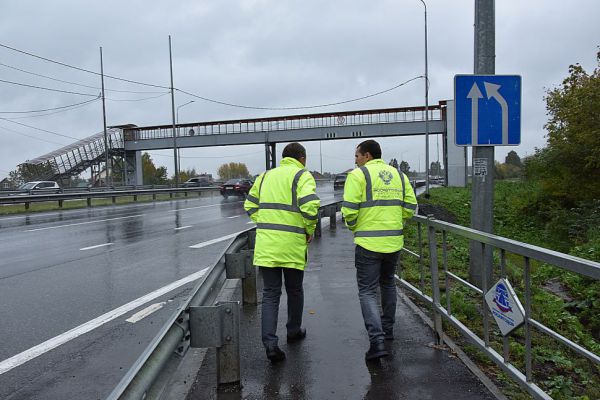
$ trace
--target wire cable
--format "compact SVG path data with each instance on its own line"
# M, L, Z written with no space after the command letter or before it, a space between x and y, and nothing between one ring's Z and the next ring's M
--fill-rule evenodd
M157 96L148 97L139 99L121 99L105 98L106 100L115 101L120 102L118 101L127 102L131 102L142 101L159 98L164 96L168 94L170 94L170 92L163 92L163 93Z
M102 74L98 72L82 68L47 58L31 53L11 47L7 45L0 43L0 47L1 47L23 54L36 58L59 65L84 72L90 73L96 75L101 76ZM171 89L169 87L141 82L113 76L105 74L104 73L104 77L117 80L135 84L153 87L165 89Z
M0 120L3 120L13 124L15 124L26 127L36 130L52 134L54 135L63 137L76 140L77 141L81 140L78 138L47 130L29 125L14 121L6 118L0 117Z
M212 99L201 96L179 89L175 88L175 90L193 97L206 101L222 105L246 109L267 110L289 110L312 109L345 104L369 98L392 91L409 83L418 79L425 78L421 74L420 76L414 77L404 82L398 84L390 88L364 96L343 101L336 102L316 105L304 106L282 107L274 107L252 106L230 103Z
M96 102L101 100L99 99L94 99L84 104L67 109L52 112L30 115L29 115L18 117L5 117L6 120L16 120L23 119L34 118L52 115L71 111L81 108L86 106L92 102Z
M101 90L101 87L94 86L82 84L70 81L63 80L45 75L36 73L19 68L2 63L0 63L0 67L1 66L22 72L28 74L44 78L55 81L74 85L94 89ZM143 94L151 94L162 93L164 92L146 91L137 91L121 90L105 88L105 91L118 92L122 93Z
M226 156L181 156L178 158L200 159L211 159L230 158L244 156L260 154L264 154L264 151L259 151L257 152L256 152L241 154ZM149 153L150 154L154 156L167 157L172 158L175 156L167 154Z
M23 111L0 111L0 114L18 114L35 113L51 111L64 109L78 106L87 104L96 101L100 99L100 95L93 99L82 102L68 105L59 107L44 109L37 110Z
M23 136L24 136L37 140L49 143L58 145L62 147L66 145L61 143L60 143L33 136L17 131L5 127L0 125L0 129L13 133Z
M27 87L50 91L78 95L83 96L94 97L98 97L98 95L86 93L76 92L50 88L32 85L30 85L22 83L10 81L0 79L0 82L6 83L14 85Z

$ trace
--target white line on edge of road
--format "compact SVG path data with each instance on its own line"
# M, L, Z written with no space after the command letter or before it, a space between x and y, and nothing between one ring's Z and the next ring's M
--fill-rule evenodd
M190 248L197 249L205 247L234 237L245 231L241 231L228 235L224 236L204 242L199 243L195 245L189 246Z
M243 214L241 214L239 215L227 217L226 218L230 219L237 218L241 217Z
M173 228L177 231L185 229L192 227L191 225L189 226L184 226L175 228Z
M159 303L155 303L132 315L130 318L126 319L127 322L134 323L138 322L147 316L148 316L162 308L166 303L167 302L161 302Z
M112 242L108 242L110 243L106 243L98 245L81 248L80 247L80 251L84 251L93 249L102 247L109 246L113 244Z
M220 203L217 204L205 205L192 207L176 209L168 210L168 212L177 212L187 210L203 208L219 206L223 205ZM240 202L234 202L228 203L226 204L231 204L242 203L242 201L238 201Z
M188 283L198 279L206 274L207 269L204 269L156 290L87 322L72 329L64 333L0 362L0 375L5 373L35 358L80 336L129 312L138 307Z
M144 215L146 214L139 214L135 215L122 217L111 218L107 219L90 221L63 225L55 226L40 228L26 230L23 232L30 232L46 230L53 229L58 229L58 228L74 226L89 224L103 222L115 220L125 219L139 217Z

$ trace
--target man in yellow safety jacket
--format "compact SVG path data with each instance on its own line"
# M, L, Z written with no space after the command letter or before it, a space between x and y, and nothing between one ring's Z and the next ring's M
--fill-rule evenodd
M257 225L257 231L253 262L260 270L263 278L262 329L262 339L268 359L272 362L285 360L285 354L278 346L278 338L276 334L278 314L283 274L288 301L287 342L293 342L305 339L306 331L302 326L302 316L304 303L303 280L304 269L307 261L307 248L312 238L316 226L320 201L315 192L316 185L312 174L304 169L306 161L306 152L304 147L298 143L290 143L284 148L281 162L279 167L265 172L258 177L245 201L244 208Z
M367 140L358 145L355 154L355 159L358 167L348 174L345 185L342 211L347 227L354 233L355 251L355 263L361 310L371 345L365 356L368 361L389 355L384 346L384 339L393 340L393 329L395 321L396 303L396 285L394 276L400 250L403 246L403 221L413 216L417 207L417 201L412 187L407 177L395 168L386 164L381 158L381 147L375 140ZM381 290L382 315L380 315L377 299L377 285Z

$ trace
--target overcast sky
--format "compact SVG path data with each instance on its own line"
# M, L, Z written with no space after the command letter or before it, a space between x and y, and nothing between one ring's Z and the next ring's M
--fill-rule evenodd
M250 106L283 107L305 106L342 101L382 91L424 73L424 41L423 6L419 0L372 1L283 1L261 0L229 1L60 1L3 0L0 16L0 44L89 70L99 71L99 46L104 48L104 74L169 87L168 35L172 36L175 87L212 99ZM508 151L515 149L521 157L545 145L543 125L546 121L544 91L559 84L568 72L568 64L579 63L590 72L595 66L595 55L600 44L600 0L500 0L496 2L496 73L523 75L522 140L521 146L496 148L496 159L503 161ZM19 164L71 143L75 140L18 124L24 124L70 137L83 138L102 130L102 107L99 101L52 115L9 114L5 112L48 109L83 102L93 97L48 91L0 82L0 118L20 118L0 121L0 179ZM474 0L428 0L430 103L453 98L453 75L473 72L473 36ZM5 48L0 48L0 80L95 95L99 94L100 77L40 60ZM106 89L149 93L107 92L107 125L131 123L141 126L171 123L171 98L164 90L106 79ZM264 169L264 145L182 150L182 167L215 174L219 165L225 161L245 162L253 175ZM180 123L307 113L301 110L288 112L253 110L223 106L196 99L178 111ZM309 112L344 111L424 105L423 80L417 80L386 94L341 106L318 109ZM425 165L425 141L423 137L381 139L385 159L405 158L414 170ZM323 171L339 172L353 166L353 149L359 141L322 142ZM172 151L151 151L154 162L173 170ZM319 144L307 143L309 169L319 170ZM438 159L436 136L431 137L431 161ZM177 106L194 99L178 92L175 99ZM90 86L86 87L51 80L32 73Z

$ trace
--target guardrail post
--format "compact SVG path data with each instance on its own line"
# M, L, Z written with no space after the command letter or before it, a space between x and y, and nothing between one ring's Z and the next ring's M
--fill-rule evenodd
M170 192L169 195L170 199L174 198L173 197L173 192Z
M433 312L433 318L436 344L441 345L443 333L442 322L441 316L438 309L441 308L440 299L438 267L437 250L437 243L435 227L429 225L428 228L429 255L430 259L431 283L432 288Z
M30 204L29 202L25 202L25 209L28 210L29 210Z
M116 202L116 196L112 196L112 203L115 204Z
M256 275L256 269L253 264L253 250L243 250L238 253L230 253L225 255L226 261L226 273L227 279L242 279L242 295L244 304L257 304Z
M87 200L87 207L91 207L92 206L91 197L88 197Z
M332 206L328 208L330 220L330 230L336 230L337 226L336 224L337 218L337 208L336 206Z
M58 204L59 208L62 208L63 206L63 200L58 200Z
M322 226L321 219L322 215L321 214L321 210L319 210L317 216L317 222L314 234L315 237L321 237L322 235Z
M137 194L136 196L135 194L133 197L134 202L137 202L138 198Z

